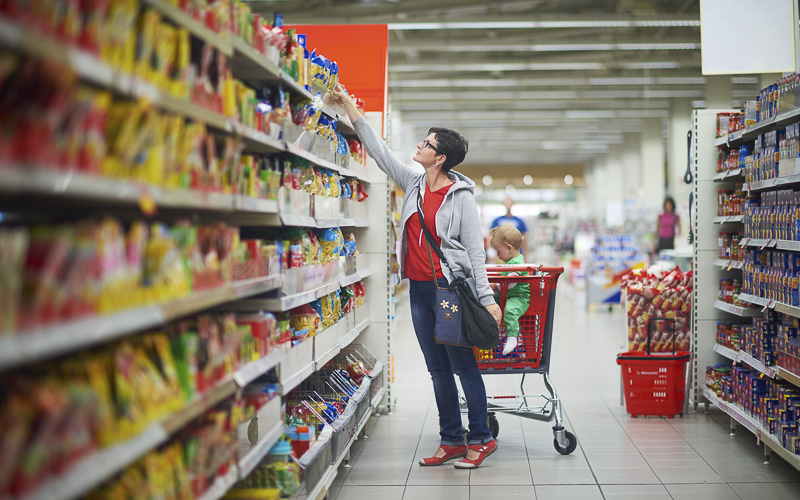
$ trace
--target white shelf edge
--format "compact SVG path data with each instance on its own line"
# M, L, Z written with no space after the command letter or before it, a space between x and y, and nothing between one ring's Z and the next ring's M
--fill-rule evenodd
M800 455L796 455L785 449L781 444L776 437L772 435L755 420L747 415L737 406L721 400L707 387L702 387L701 389L704 397L756 436L756 438L762 442L785 460L796 469L800 470Z
M347 332L343 337L339 339L339 349L342 350L348 346L359 336L360 332L358 329L354 328Z
M318 356L315 355L315 366L317 371L321 369L332 359L338 355L341 351L342 348L338 343L335 345L325 353Z
M747 308L741 307L726 303L720 300L716 300L714 303L714 307L719 310L742 317L750 318L754 317L758 317L762 315L761 311L759 309L751 308Z
M155 304L109 314L93 315L32 330L13 333L0 337L0 369L12 368L26 363L50 358L68 353L96 344L113 340L141 331L158 326L172 320L247 296L265 292L277 288L279 281L274 277L265 277L226 284L214 289L195 292L183 297L159 304Z
M225 475L217 477L212 485L204 494L199 497L199 500L218 500L225 496L228 491L232 488L234 484L238 481L239 475L238 467L233 464Z
M92 453L81 460L64 474L50 480L34 493L20 497L24 500L39 500L68 499L82 496L114 475L149 451L166 441L168 436L159 423L154 423L147 427L143 432L132 438L107 448Z
M371 406L373 409L377 407L382 399L386 392L386 387L384 386L380 388L378 392L372 400L371 402Z
M234 379L239 387L244 387L260 376L279 365L285 357L286 353L283 349L276 349L265 357L261 359L248 364L234 373Z
M228 56L233 55L233 47L226 34L219 34L210 29L177 7L169 3L165 0L144 0L144 3L155 9L164 17L168 18L177 25L185 29L205 42L213 46Z
M246 453L239 459L238 464L241 480L246 477L257 467L260 462L266 455L269 450L277 441L284 432L284 424L279 418L270 428L268 433L264 436L259 436L259 440L255 445L243 444L240 447L240 452L246 449ZM281 405L280 398L277 397L269 402L259 411L263 414L262 410L266 411L271 404ZM249 425L249 421L242 424L240 425ZM259 419L264 418L264 415L259 415ZM279 407L276 414L280 415Z
M737 351L719 344L715 344L713 348L714 351L731 360L735 360L736 358Z
M342 450L342 451L333 464L328 467L325 472L316 485L307 496L307 500L315 500L322 494L328 491L333 481L338 473L338 469L353 444L371 416L371 412L367 412L359 423L354 433Z
M346 276L340 280L341 287L345 287L354 284L362 279L360 272L356 272L356 273Z
M743 269L744 261L736 261L725 259L716 259L713 265L720 268L724 270L737 269Z
M776 367L778 375L781 379L785 380L800 388L800 375L794 373L778 365Z
M373 270L370 268L368 268L359 272L360 277L362 280L372 275L373 274Z
M296 373L293 374L284 381L281 385L281 394L285 395L295 388L313 373L316 371L315 363L312 359L309 364Z

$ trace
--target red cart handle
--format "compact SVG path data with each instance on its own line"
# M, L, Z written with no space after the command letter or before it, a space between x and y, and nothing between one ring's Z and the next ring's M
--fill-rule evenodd
M486 265L487 272L499 273L506 272L523 272L534 273L539 272L544 273L555 274L559 275L564 273L564 267L547 267L542 265L528 264L518 264L516 265Z

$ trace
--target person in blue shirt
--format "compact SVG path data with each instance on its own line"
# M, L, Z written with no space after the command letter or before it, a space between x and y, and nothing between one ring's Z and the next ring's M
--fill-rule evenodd
M520 248L520 252L523 258L527 255L528 247L528 240L527 236L528 230L524 220L511 214L511 208L514 202L510 198L506 198L503 203L507 210L506 215L495 218L491 225L491 230L502 225L510 225L514 227L522 233L522 247Z

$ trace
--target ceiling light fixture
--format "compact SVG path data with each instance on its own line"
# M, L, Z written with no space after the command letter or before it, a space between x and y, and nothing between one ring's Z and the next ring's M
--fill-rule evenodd
M537 21L493 21L483 22L479 21L473 22L425 22L391 23L387 25L389 31L420 30L469 29L575 29L598 28L622 28L639 27L650 28L673 27L700 27L700 19L670 19L632 20L610 20L601 20Z
M564 183L568 185L572 185L574 181L574 179L572 175L568 174L564 176Z
M492 184L493 180L493 178L489 175L485 175L484 177L483 175L482 181L484 185L489 186Z
M523 180L524 184L529 186L532 185L533 181L533 177L530 175L525 175L523 178Z

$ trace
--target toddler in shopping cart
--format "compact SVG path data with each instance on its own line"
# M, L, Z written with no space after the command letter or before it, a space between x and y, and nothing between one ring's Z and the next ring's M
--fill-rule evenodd
M528 310L530 302L530 286L526 283L510 283L507 289L506 300L503 315L507 337L502 353L507 356L518 346L519 318ZM489 236L491 246L497 253L498 258L506 264L513 265L519 265L524 264L524 256L519 252L522 245L522 233L512 225L502 225L491 229ZM527 275L527 272L502 272L501 276L514 276ZM501 288L496 284L490 284L496 292Z

